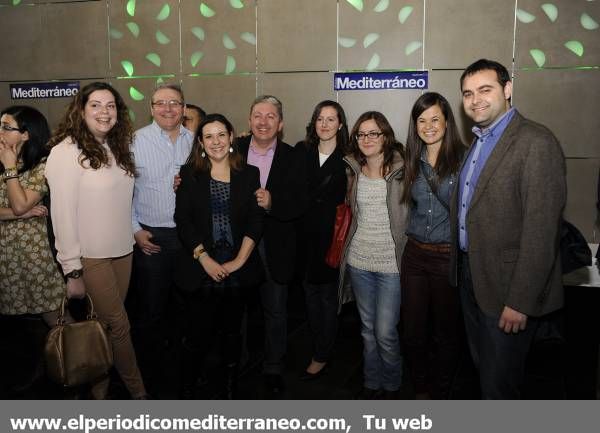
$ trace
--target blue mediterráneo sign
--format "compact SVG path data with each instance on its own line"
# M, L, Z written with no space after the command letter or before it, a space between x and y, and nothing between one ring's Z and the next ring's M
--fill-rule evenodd
M428 71L398 71L396 72L362 72L340 73L334 73L334 91L355 90L403 90L428 89Z
M24 83L10 84L10 92L12 100L25 99L36 99L59 98L72 97L78 93L80 86L79 81L71 81L67 82L52 82L30 83Z

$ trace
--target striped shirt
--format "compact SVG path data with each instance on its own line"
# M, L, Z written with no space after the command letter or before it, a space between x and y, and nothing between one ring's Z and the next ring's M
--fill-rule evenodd
M134 234L141 229L140 223L152 227L174 227L175 193L173 189L174 176L179 172L180 168L186 161L192 149L193 134L182 126L174 145L167 134L155 122L151 124L136 131L132 149L138 176L135 180L133 201L132 224Z

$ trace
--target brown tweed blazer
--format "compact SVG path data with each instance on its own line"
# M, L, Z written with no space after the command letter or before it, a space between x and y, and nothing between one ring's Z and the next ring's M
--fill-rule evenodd
M490 316L499 316L505 305L530 316L537 317L561 308L563 304L563 292L559 251L559 231L561 216L566 200L565 160L561 147L554 135L544 126L526 119L516 112L490 156L478 180L466 219L467 231L469 239L469 258L476 300L482 311ZM458 184L451 198L452 250L450 280L453 285L457 285L458 221Z

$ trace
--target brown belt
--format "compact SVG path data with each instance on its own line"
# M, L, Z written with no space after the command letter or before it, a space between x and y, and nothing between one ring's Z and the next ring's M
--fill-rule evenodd
M424 250L439 253L450 253L450 244L438 244L422 243L414 239L409 237L408 240L409 242L418 248Z

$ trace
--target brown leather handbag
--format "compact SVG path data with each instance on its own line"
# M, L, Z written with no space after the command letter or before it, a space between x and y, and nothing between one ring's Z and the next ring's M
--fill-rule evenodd
M68 299L64 298L62 302L60 314L55 327L48 332L45 348L45 357L48 375L50 379L65 386L75 386L91 382L106 374L113 364L113 357L112 346L107 335L106 328L98 319L90 296L86 294L88 309L86 320L72 323L65 323L65 309Z
M330 267L335 268L339 267L343 253L343 250L352 218L352 214L350 206L346 203L342 203L336 207L336 214L333 233L333 237L329 248L326 254L325 259L326 264Z

